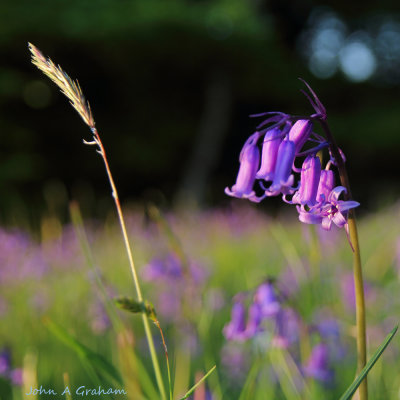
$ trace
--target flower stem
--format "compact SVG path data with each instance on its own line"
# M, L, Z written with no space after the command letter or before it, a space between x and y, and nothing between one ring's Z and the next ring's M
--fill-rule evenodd
M354 209L350 209L348 213L348 229L350 241L353 249L353 267L356 307L356 328L357 350L357 374L361 371L366 364L366 327L364 291L360 250L358 236L355 214ZM348 176L341 154L334 138L325 120L319 120L330 144L329 146L335 161L339 174L342 186L346 188L347 192L346 196L348 201L352 198ZM368 400L368 395L367 378L365 378L360 385L358 390L359 400Z
M125 222L116 187L109 167L104 148L96 128L92 125L91 129L99 149L98 151L102 157L105 165L106 171L112 191L112 197L114 198L125 246L134 283L137 295L138 301L142 303L143 298L136 269L134 263L130 244L127 233ZM149 324L148 317L142 312L142 317L145 333L147 340L155 375L158 387L162 400L166 400L166 395L160 369L152 335Z

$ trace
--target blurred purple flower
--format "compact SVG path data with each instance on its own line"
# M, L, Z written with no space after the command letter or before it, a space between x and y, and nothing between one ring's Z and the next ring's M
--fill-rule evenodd
M9 349L5 348L0 352L0 376L10 380L13 385L21 386L23 383L23 372L21 368L17 368L13 369L11 367L11 353Z
M248 316L244 335L245 339L253 337L253 336L262 331L261 325L262 319L262 313L261 306L254 302L250 305L248 312Z
M299 337L300 327L300 318L294 310L290 308L281 308L275 318L275 329L274 336L272 342L273 346L282 348L286 348L297 341Z
M158 293L158 295L155 304L157 312L165 318L170 321L174 321L178 320L181 316L182 311L181 304L181 298L179 293L175 293L166 291L162 291Z
M10 371L9 376L10 379L12 384L18 386L22 386L23 384L23 369L21 368L15 368Z
M3 349L0 353L0 374L1 376L5 376L8 372L11 366L11 354L9 350L7 349Z
M100 335L107 331L111 327L111 322L104 306L102 302L98 301L91 304L89 308L89 315L91 328L94 334Z
M7 231L3 229L0 229L0 263L1 267L0 272L0 283L5 284L13 283L27 278L38 279L47 271L48 267L43 259L41 249L34 243L30 241L27 235L18 231Z
M265 282L260 285L257 289L254 298L254 302L259 305L260 309L260 313L262 318L270 318L276 316L280 309L280 305L274 286L271 282Z
M311 377L324 383L329 383L333 381L334 375L332 370L329 364L329 349L327 345L323 343L319 343L313 348L310 356L306 365L303 369L304 374L309 377Z
M223 332L226 339L231 340L235 340L242 341L247 338L246 331L246 310L242 300L237 299L233 305L231 312L231 321L224 327Z

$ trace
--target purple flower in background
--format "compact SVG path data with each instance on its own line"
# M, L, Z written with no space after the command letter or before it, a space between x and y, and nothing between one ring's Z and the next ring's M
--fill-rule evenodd
M0 374L1 376L5 376L8 372L11 366L11 354L9 350L7 349L3 349L0 354Z
M155 258L151 260L148 264L143 267L142 272L142 276L144 280L149 281L154 281L166 279L170 280L174 280L178 279L182 277L182 267L181 262L177 256L173 253L169 253L165 258Z
M111 322L104 306L102 302L98 301L90 306L89 312L89 316L91 320L91 326L92 330L96 335L100 335L107 331L111 327Z
M188 317L187 313L192 313L199 309L203 306L202 291L203 285L208 276L208 272L204 267L197 263L182 257L172 251L162 258L156 257L143 267L141 274L144 280L152 283L156 288L153 299L155 307L159 315L171 322L182 324Z
M231 340L235 340L242 341L247 338L246 331L246 308L241 299L237 299L234 304L231 311L231 321L224 327L223 332L226 339Z
M237 295L231 313L231 320L224 328L225 339L242 341L253 338L258 334L269 329L263 322L269 321L277 327L278 336L283 336L283 332L286 328L286 323L291 324L289 329L294 328L291 319L292 315L289 309L283 311L281 307L280 302L276 294L274 286L270 280L261 284L256 290L253 300L250 305L247 313L244 301L244 294ZM247 323L246 320L246 313L247 315Z
M290 345L298 340L300 329L300 320L298 315L293 309L289 308L281 308L276 316L275 321L275 332L272 343L275 347L286 348L290 346Z
M183 272L184 266L179 256L172 252L167 254L164 258L153 258L148 264L144 266L141 272L142 276L145 281L157 281L161 283L165 281L176 284L183 279L184 271ZM190 261L188 267L191 279L198 284L204 282L207 274L203 267L192 261Z
M304 374L309 377L311 377L324 383L330 383L333 379L334 375L332 370L329 364L329 349L327 345L323 343L319 343L313 348L310 356L305 367L303 369Z
M10 379L12 384L16 386L22 386L23 384L23 369L21 368L16 368L12 370L11 369L9 376Z
M257 289L254 298L254 302L259 305L260 309L261 317L264 318L270 318L276 316L280 309L280 305L274 286L271 282L265 282L260 285Z
M256 303L252 303L249 308L247 322L245 330L245 339L250 338L262 331L261 325L262 319L262 313L260 305Z
M158 313L168 320L171 321L178 319L181 314L181 298L179 294L166 291L162 291L158 293L156 304L156 309Z
M23 383L23 372L21 368L17 368L13 369L11 367L11 352L7 349L3 349L0 353L0 376L10 380L13 385L21 386Z

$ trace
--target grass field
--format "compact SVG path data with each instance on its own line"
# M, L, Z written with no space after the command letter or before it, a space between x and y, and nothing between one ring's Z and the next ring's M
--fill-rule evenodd
M178 399L213 366L217 367L191 397L195 399L338 399L355 377L356 358L355 337L355 314L352 275L352 254L343 230L322 231L317 227L299 223L295 213L274 218L239 201L233 201L229 209L169 213L161 218L148 217L140 208L127 212L127 227L145 298L154 305L168 346L174 400ZM119 296L135 296L126 254L115 215L111 213L104 221L79 221L76 205L74 223L63 226L55 216L43 219L39 233L5 228L0 229L0 345L0 396L2 400L37 398L104 398L159 399L140 316L117 309L114 299ZM366 290L368 353L372 354L400 319L400 230L399 226L400 208L397 204L380 212L361 218L359 228ZM233 304L239 300L247 311L259 285L269 279L285 316L278 324L271 319L264 321L255 334L241 340L229 340L224 336ZM371 399L398 399L400 394L399 340L396 336L368 376ZM157 327L153 325L152 330L164 381L167 387L167 370L162 341ZM41 387L43 393L35 397L25 394ZM99 386L106 391L111 388L110 394L97 393ZM284 344L276 340L277 335L286 340ZM113 392L123 388L127 394Z

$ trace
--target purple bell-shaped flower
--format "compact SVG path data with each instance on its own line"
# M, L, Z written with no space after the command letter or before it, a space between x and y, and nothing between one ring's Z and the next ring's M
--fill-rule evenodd
M298 120L291 128L288 135L288 139L294 142L295 146L295 154L297 155L301 150L301 149L310 136L312 131L313 125L312 121L308 120Z
M245 144L240 155L240 166L236 182L230 190L227 186L225 189L225 193L231 196L239 198L246 198L252 201L257 202L261 201L266 196L257 197L253 189L260 160L260 152L257 146L258 135L253 136Z
M263 179L266 181L272 181L274 178L275 169L276 165L279 147L283 139L281 130L277 127L266 132L264 138L262 148L261 165L256 175L256 179Z
M291 173L294 160L295 156L295 145L293 141L287 140L283 140L279 147L277 158L277 162L275 170L274 177L273 181L270 187L266 190L262 184L261 184L265 191L265 196L275 196L281 194L293 194L296 188L292 186L294 182L294 177Z
M321 163L319 157L315 155L311 156L308 156L304 161L302 166L301 175L300 189L295 193L292 199L292 203L297 203L303 205L313 206L316 202L321 172Z

